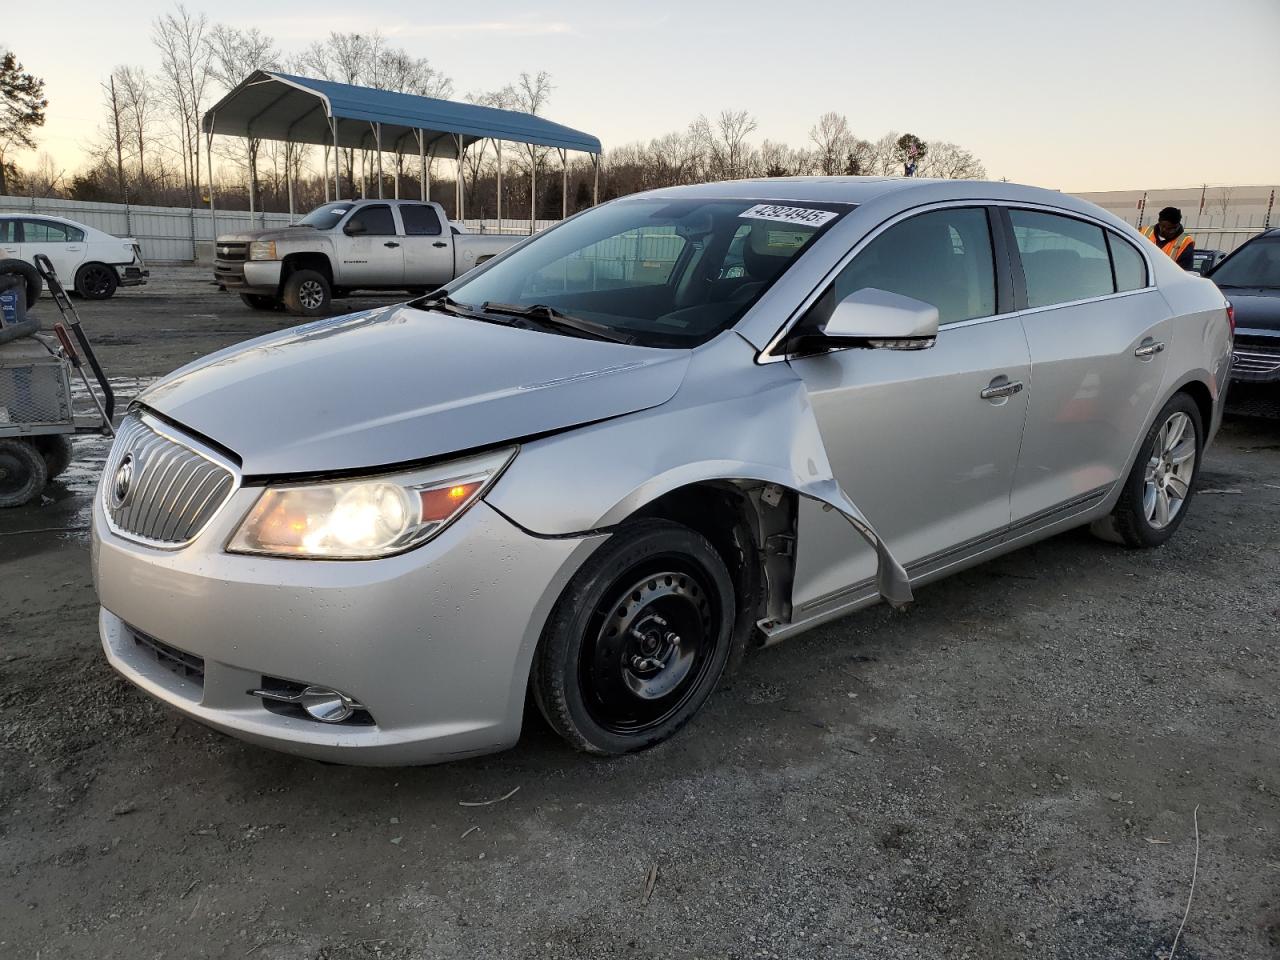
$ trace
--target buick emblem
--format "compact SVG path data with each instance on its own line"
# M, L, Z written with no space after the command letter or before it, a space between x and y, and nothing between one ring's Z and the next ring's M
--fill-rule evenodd
M118 509L124 505L132 491L134 476L134 459L132 453L125 456L116 470L110 489L110 501L113 509Z

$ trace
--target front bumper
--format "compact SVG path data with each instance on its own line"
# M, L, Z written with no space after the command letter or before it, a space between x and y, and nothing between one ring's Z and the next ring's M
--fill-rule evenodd
M216 282L228 290L240 293L274 295L278 293L282 267L282 261L254 261L222 260L215 260L214 278Z
M322 562L228 555L220 549L257 497L257 489L239 489L196 541L181 551L158 550L124 539L107 528L100 497L95 497L93 528L94 575L101 603L100 632L107 659L130 681L189 716L222 731L260 745L327 761L376 765L428 763L499 750L513 745L519 737L530 662L545 620L569 577L605 537L544 539L525 534L481 500L431 543L400 556L365 562ZM329 686L357 698L373 718L372 725L326 724L273 711L247 691L264 686L264 677ZM157 657L151 638L172 649L170 657ZM196 661L203 675L194 679Z

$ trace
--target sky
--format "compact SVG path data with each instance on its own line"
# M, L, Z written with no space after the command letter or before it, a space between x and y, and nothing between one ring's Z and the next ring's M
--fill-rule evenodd
M555 86L546 116L598 136L607 148L685 128L698 114L745 108L760 124L754 136L806 146L809 128L823 111L843 112L857 136L874 140L890 129L958 143L982 159L991 177L1074 191L1278 182L1280 174L1280 0L942 0L805 2L617 0L459 3L436 0L218 0L188 0L187 7L234 26L260 28L290 53L337 31L381 31L391 43L427 58L454 81L456 94L500 88L524 71L548 70ZM149 24L170 3L112 0L108 17L100 0L46 0L39 15L7 17L1 43L47 83L48 119L38 138L60 167L75 171L102 118L100 85L117 63L157 68Z

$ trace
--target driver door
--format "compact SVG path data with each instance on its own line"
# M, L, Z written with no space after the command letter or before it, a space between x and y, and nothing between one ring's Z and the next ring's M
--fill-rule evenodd
M845 349L788 361L805 383L835 478L913 577L937 568L1002 535L1009 525L1011 494L1029 396L1030 358L1017 316L1001 317L1010 289L1002 241L997 253L986 208L970 205L912 215L883 230L850 261L801 323L820 326L836 302L857 290L872 287L915 298L938 307L940 324L936 345L923 350ZM839 515L802 498L793 597L796 619L857 593L876 572L876 554Z
M404 284L404 256L401 238L390 204L368 204L356 207L343 226L344 238L340 245L341 275L340 285L349 288L395 288Z

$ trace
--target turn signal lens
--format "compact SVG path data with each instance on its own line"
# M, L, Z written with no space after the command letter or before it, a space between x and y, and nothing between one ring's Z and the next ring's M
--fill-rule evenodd
M514 456L515 448L506 449L411 473L329 483L267 487L226 547L229 552L318 559L371 559L395 554L424 543L463 513L483 492Z

